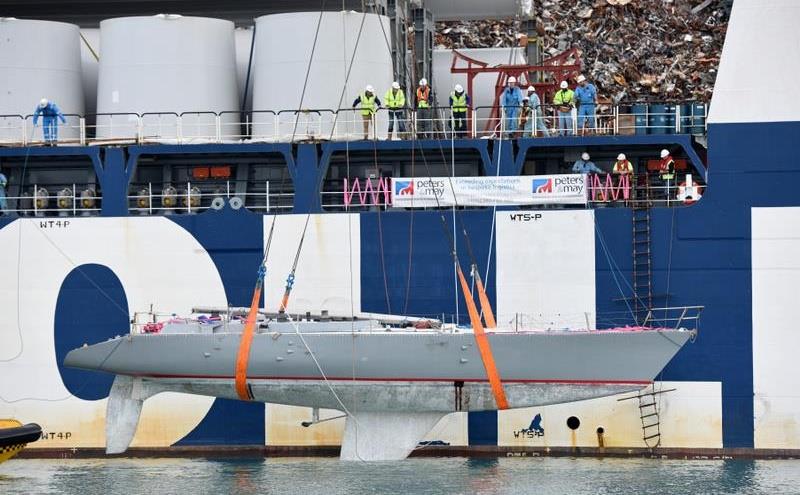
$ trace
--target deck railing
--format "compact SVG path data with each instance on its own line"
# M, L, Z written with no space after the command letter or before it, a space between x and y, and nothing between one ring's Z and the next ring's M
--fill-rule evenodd
M579 108L570 108L569 112L561 112L555 105L545 104L524 111L520 108L484 107L467 108L467 113L454 115L449 107L434 107L427 109L406 108L398 110L380 108L366 119L359 108L322 109L231 111L218 112L203 110L181 112L105 113L83 115L65 114L66 123L58 122L56 144L66 145L117 142L187 144L195 143L340 141L398 139L509 138L543 138L564 135L705 134L707 127L707 104L641 104L635 103L624 105L596 105L591 107L591 117L587 117ZM38 128L33 126L33 115L0 115L0 145L21 146L46 144L40 118ZM393 132L388 132L390 119L395 120Z

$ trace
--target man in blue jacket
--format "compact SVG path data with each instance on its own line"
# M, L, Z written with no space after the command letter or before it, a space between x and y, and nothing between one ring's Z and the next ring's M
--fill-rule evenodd
M501 102L502 108L505 113L506 121L505 131L510 137L517 129L520 108L522 104L523 96L522 92L518 86L516 78L512 76L508 78L508 83L501 96Z
M578 174L585 174L594 173L601 174L606 172L599 168L590 160L590 156L587 152L583 152L580 159L575 162L572 169L572 172Z
M589 132L592 133L596 127L596 116L597 90L595 86L589 82L584 75L579 75L577 79L579 86L575 89L574 94L575 101L578 106L577 119L577 124L582 136L586 133L586 125L589 124Z
M33 115L33 124L35 128L38 124L39 115L43 117L43 133L44 141L50 145L55 145L58 138L58 124L57 119L60 119L62 123L66 123L66 119L57 105L53 102L48 101L46 98L42 98Z

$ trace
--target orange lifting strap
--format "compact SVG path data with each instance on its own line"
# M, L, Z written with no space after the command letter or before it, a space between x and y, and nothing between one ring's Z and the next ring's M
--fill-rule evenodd
M477 266L473 265L472 268L472 272L475 280L482 312L487 328L496 328L496 321L487 295L484 288Z
M242 335L237 356L235 371L235 387L238 397L242 400L252 400L253 398L250 388L247 385L247 371L257 315L262 289L262 283L260 279L256 286L250 308Z
M460 266L457 266L457 273L467 306L476 341L496 403L498 410L508 409L509 407L502 384L491 350L490 344L484 330L479 314L468 285Z

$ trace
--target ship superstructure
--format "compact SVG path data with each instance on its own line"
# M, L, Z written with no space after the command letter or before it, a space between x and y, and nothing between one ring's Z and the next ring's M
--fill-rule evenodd
M633 109L618 108L605 136L503 139L479 125L467 139L449 139L444 130L434 139L391 141L350 139L356 118L298 111L299 106L269 118L257 143L242 139L256 127L237 117L236 133L225 132L223 109L201 118L196 107L161 116L145 115L149 108L112 122L133 135L95 144L92 120L75 117L60 135L75 142L52 147L27 146L38 139L30 124L5 125L17 135L0 150L0 166L9 179L10 208L27 215L0 218L2 283L0 309L7 317L0 333L0 371L9 378L0 384L3 414L37 422L49 434L33 448L88 448L105 446L103 419L112 378L63 367L68 350L128 334L131 315L151 307L185 316L195 306L247 306L274 215L273 268L266 275L262 307L275 312L285 289L286 268L292 265L307 213L312 216L292 295L297 313L398 313L462 324L469 320L459 294L440 216L458 233L462 218L499 325L547 328L596 328L639 324L649 308L705 305L699 338L676 355L646 394L635 394L501 412L462 412L442 420L425 439L460 446L491 446L499 449L597 447L601 427L606 447L647 448L642 416L657 414L660 447L699 451L769 453L799 448L793 431L800 409L791 360L796 338L791 326L796 267L794 256L800 231L796 188L798 169L791 160L800 110L788 95L765 107L762 95L786 90L763 85L800 72L794 61L754 51L756 46L779 46L797 38L790 21L798 10L791 1L759 2L736 0L707 123L676 119L672 135L635 131L665 127L639 121ZM406 209L386 207L395 191L373 196L383 178L560 176L585 150L604 168L621 152L637 163L640 176L662 148L668 148L703 189L701 200L664 202L631 183L627 199L601 176L582 206L461 207ZM146 401L132 447L176 448L214 445L305 446L338 444L344 431L343 420L333 420L305 429L300 424L316 414L308 409L163 393ZM341 129L334 140L313 139L322 130ZM523 432L539 413L543 431ZM459 234L458 255L467 262L466 244ZM677 109L671 115L696 116L690 109ZM184 130L203 130L201 141ZM339 414L322 410L322 419Z

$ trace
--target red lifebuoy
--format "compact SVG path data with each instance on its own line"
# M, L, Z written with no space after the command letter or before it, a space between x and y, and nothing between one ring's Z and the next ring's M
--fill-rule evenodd
M698 201L702 197L704 190L704 186L696 183L694 183L691 187L695 194L689 193L687 198L687 187L685 181L678 185L678 189L677 198L682 200L685 205L690 205Z

